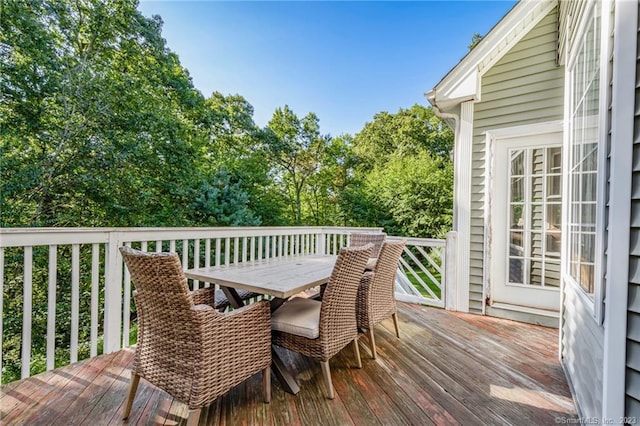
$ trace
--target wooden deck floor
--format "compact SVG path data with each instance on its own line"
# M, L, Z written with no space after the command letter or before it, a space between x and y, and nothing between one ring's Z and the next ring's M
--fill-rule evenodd
M302 391L295 396L283 392L274 379L271 404L263 403L261 397L261 379L259 374L220 398L201 414L200 424L222 425L255 424L282 425L349 425L510 424L555 424L563 418L576 418L575 408L563 373L557 359L557 330L487 317L447 312L439 309L400 304L401 340L396 339L391 321L377 327L378 360L371 360L365 338L361 338L362 370L354 368L353 352L350 345L331 361L336 397L333 401L325 398L320 364L299 355L282 351L284 360L296 373ZM121 424L120 416L129 378L129 369L133 353L130 349L97 357L3 386L0 402L0 422L4 425L17 424L88 425ZM187 416L187 407L141 380L129 424L182 424Z

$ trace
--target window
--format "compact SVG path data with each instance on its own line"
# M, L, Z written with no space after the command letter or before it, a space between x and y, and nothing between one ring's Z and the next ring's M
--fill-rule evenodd
M602 154L601 137L602 124L600 106L601 65L601 31L600 4L591 5L583 31L577 35L577 42L572 51L572 60L569 64L568 144L566 153L568 158L567 183L568 187L567 200L567 266L566 275L569 281L573 281L592 302L596 299L598 282L596 278L597 265L600 257L597 251L600 225L597 220L598 210L604 201L598 188L599 180L598 172L603 172L600 158Z
M558 288L560 283L561 195L561 146L548 146L544 147L509 149L510 162L509 173L509 253L508 270L509 284L513 284L553 288Z

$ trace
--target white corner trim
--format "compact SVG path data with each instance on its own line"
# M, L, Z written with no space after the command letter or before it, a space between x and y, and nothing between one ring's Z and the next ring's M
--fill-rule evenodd
M454 207L454 215L455 219L454 228L458 233L457 281L456 296L456 307L458 311L469 312L469 300L470 296L469 289L470 257L470 234L471 228L470 223L472 159L473 131L473 102L469 101L461 104L460 116L455 148Z
M607 266L607 286L605 293L606 308L604 322L603 392L603 418L622 418L625 414L625 368L627 321L627 304L631 201L635 81L637 49L638 13L638 1L615 0L615 6L613 56L613 83L611 125L611 154L608 247ZM609 12L609 2L605 2L602 13Z

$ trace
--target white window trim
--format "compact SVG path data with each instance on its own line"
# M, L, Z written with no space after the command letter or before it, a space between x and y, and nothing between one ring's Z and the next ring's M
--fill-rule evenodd
M597 324L602 324L604 314L603 303L604 290L603 286L605 261L604 250L605 229L606 181L605 170L607 158L606 147L606 141L608 130L606 123L607 111L608 75L607 71L609 51L608 47L609 25L609 2L591 1L577 26L573 41L567 52L567 56L565 72L565 115L567 123L567 128L564 135L563 166L564 193L567 194L563 203L563 228L567 230L563 234L563 251L565 260L562 267L563 280L579 298L589 311ZM597 198L596 206L594 270L594 290L593 299L569 273L569 231L568 224L570 183L569 172L570 145L572 132L571 122L572 108L572 94L571 90L573 83L571 73L581 46L580 42L583 38L590 22L593 18L595 7L601 7L600 41L599 114L600 123L598 141Z

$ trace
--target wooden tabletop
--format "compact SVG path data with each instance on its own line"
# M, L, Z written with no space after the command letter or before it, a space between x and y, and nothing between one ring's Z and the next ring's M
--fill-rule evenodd
M262 260L250 262L245 262L224 266L192 269L185 271L185 275L189 278L233 288L246 290L285 299L310 288L328 282L332 272L337 256L331 255L310 255L306 256L295 256Z

